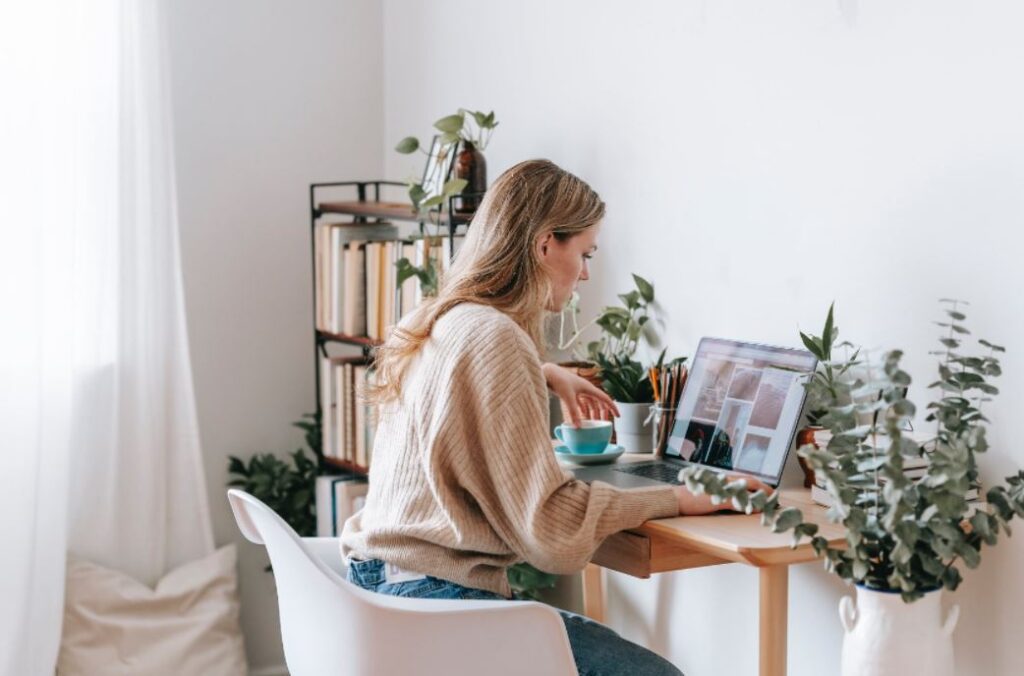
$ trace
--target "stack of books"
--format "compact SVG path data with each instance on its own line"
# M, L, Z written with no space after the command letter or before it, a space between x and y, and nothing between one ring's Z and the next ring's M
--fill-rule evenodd
M399 239L394 225L385 223L372 224L326 223L317 225L314 234L316 306L316 325L318 330L381 341L399 320L417 307L424 296L418 278L412 276L399 287L397 262L404 257L417 267L424 267L429 258L440 276L450 267L450 241L448 237L432 237L413 239ZM465 237L455 236L455 250L460 248Z
M368 471L371 462L376 420L373 408L365 402L366 387L374 384L374 373L367 358L361 357L322 357L320 361L321 366L322 450L325 457L347 462L359 471Z
M319 330L343 334L346 323L354 325L359 303L354 302L364 291L365 271L354 268L350 271L345 264L355 257L348 251L352 243L356 244L355 251L361 251L368 241L394 240L398 234L397 228L391 223L360 224L354 223L321 223L314 227L314 269L316 326ZM345 303L346 297L343 290L350 286L349 293L354 294L352 302ZM361 332L352 335L363 335L366 331L364 326ZM354 284L361 285L362 289L357 289ZM351 315L346 319L346 309ZM346 278L351 274L353 279Z
M317 476L315 487L315 503L318 537L337 537L341 533L345 521L362 508L369 487L366 478L353 475Z
M927 456L919 457L903 457L904 476L913 481L919 481L927 475L928 471L929 461ZM811 488L811 496L814 502L820 505L831 507L834 502L833 496L828 491L824 475L816 474L814 484ZM815 431L814 438L814 444L820 448L825 448L832 436L828 430ZM968 502L980 502L980 484L968 490L965 497ZM879 476L879 487L884 486L887 480L884 476ZM864 490L875 490L871 487Z

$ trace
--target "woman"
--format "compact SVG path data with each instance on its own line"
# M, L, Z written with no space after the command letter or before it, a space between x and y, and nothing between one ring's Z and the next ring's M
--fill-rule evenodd
M534 160L511 167L490 187L474 218L466 242L438 292L398 327L377 354L378 389L371 394L379 413L369 492L365 508L346 523L342 537L343 552L350 560L349 580L369 590L403 596L469 599L509 598L507 567L523 560L546 572L565 574L580 571L606 536L654 518L705 513L721 508L674 485L626 491L600 483L585 485L564 472L553 455L548 426L548 387L564 401L573 420L615 411L611 398L587 381L558 366L541 363L541 328L544 315L565 306L579 281L588 280L588 261L593 255L605 204L586 183L548 161ZM589 620L563 612L579 673L680 674L669 662ZM750 491L764 487L751 480Z

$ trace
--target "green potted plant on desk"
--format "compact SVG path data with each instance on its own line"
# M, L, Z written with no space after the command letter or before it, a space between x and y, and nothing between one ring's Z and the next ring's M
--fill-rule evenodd
M956 590L962 581L960 567L977 568L983 545L995 545L1001 531L1009 536L1012 517L1024 515L1024 470L987 490L984 503L969 500L978 486L977 455L987 451L987 422L982 408L998 391L989 381L1001 373L998 355L1003 348L980 339L980 352L968 349L961 301L944 301L947 306L937 367L938 379L929 386L936 394L925 420L936 424L934 437L920 445L904 434L917 409L905 396L912 377L900 368L901 351L888 352L878 365L867 359L833 363L834 368L855 368L859 375L850 382L837 382L835 394L825 390L820 379L811 379L806 386L823 402L821 422L833 435L825 448L806 445L798 451L823 479L832 504L827 517L846 529L843 546L832 546L797 507L780 507L777 494L769 497L760 492L748 497L740 482L724 483L718 474L691 468L682 473L690 489L733 502L738 509L762 508L762 521L778 532L793 532L794 546L806 537L829 570L857 586L857 604L848 596L841 600L840 613L845 634L842 659L843 676L914 673L953 676L952 634L958 614L956 606L944 620L940 608L941 589ZM923 460L927 460L924 473L909 473L905 466Z
M587 361L573 363L586 378L589 373L612 398L621 414L615 422L616 441L632 452L651 452L654 446L651 410L655 400L655 392L650 370L634 357L641 341L649 330L650 307L655 298L653 284L633 273L635 289L618 296L623 305L604 307L595 319L581 329L577 327L568 341L560 340L560 349L567 349L590 325L597 325L601 330L600 336L584 346ZM659 372L664 363L664 349L654 366ZM568 310L575 323L576 298ZM681 364L686 358L676 358L671 364ZM561 333L564 333L564 313Z
M854 352L853 356L841 361L833 361L833 351L837 348L853 348L852 344L845 341L837 343L839 332L834 320L834 302L829 308L822 332L818 336L800 331L800 337L803 344L818 360L819 364L812 377L815 382L814 386L807 388L806 419L807 425L797 431L796 444L798 448L809 445L821 447L827 445L832 434L822 423L823 418L827 415L829 404L840 399L839 385L850 377L850 369L856 364L858 352ZM805 477L804 484L805 488L811 488L815 482L814 472L803 456L797 456Z

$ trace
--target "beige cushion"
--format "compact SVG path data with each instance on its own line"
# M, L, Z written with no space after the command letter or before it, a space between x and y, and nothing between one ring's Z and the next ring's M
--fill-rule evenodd
M194 674L229 676L246 674L244 647L240 629L236 571L236 553L234 545L227 545L203 559L186 564L168 573L153 589L119 572L82 560L69 559L62 640L56 673L68 676L130 675L134 676Z

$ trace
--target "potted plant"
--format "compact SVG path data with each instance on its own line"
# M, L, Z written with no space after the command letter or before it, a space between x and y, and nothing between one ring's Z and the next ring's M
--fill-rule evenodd
M806 386L824 401L821 422L833 435L826 448L805 445L798 451L825 481L833 503L827 518L845 527L845 545L833 548L797 507L780 508L777 494L767 497L761 491L748 497L741 481L726 483L717 475L699 468L684 471L687 487L733 502L738 509L762 508L762 521L778 532L792 531L794 546L805 537L830 571L857 585L857 606L848 596L840 602L840 615L846 632L842 660L844 676L914 673L953 675L952 632L956 622L957 609L943 621L939 614L941 589L956 590L962 580L960 566L978 567L982 545L995 545L1001 531L1009 535L1009 521L1024 514L1024 470L985 491L986 502L970 503L967 498L978 482L977 454L987 451L987 422L982 408L998 391L989 381L1001 373L998 355L1004 348L980 339L981 354L967 349L962 301L942 301L948 305L937 367L938 379L929 386L936 394L925 420L936 423L935 437L920 445L904 433L917 408L905 397L912 377L900 368L901 351L888 352L877 366L866 358L855 364L862 375L835 384L836 396L825 390L820 379L811 379ZM929 461L922 478L910 478L904 471L904 462L924 456ZM831 364L835 367L855 366L848 361Z
M450 205L453 197L463 195L459 212L474 212L487 186L485 159L482 152L488 145L494 128L498 125L494 112L484 113L460 108L457 113L440 118L432 125L440 133L430 151L423 150L418 138L411 136L403 138L395 147L396 152L407 154L420 151L428 156L428 168L422 180L410 180L408 184L409 196L415 211L425 215L440 228L445 205ZM436 295L439 283L439 265L428 255L420 266L404 257L397 262L399 286L413 276L417 277L424 296L428 297ZM446 167L450 167L449 158L455 152L454 177L447 180ZM435 194L430 194L430 185L442 186ZM470 191L462 195L467 186ZM438 218L429 218L436 213Z
M596 367L602 388L611 396L621 415L615 422L616 441L632 452L651 452L653 448L653 427L651 409L655 399L650 370L634 357L650 319L649 309L655 298L653 284L633 273L635 289L618 296L623 305L604 307L595 319L581 329L577 328L569 341L560 340L560 347L564 349L573 344L583 331L595 324L602 330L599 338L586 344L585 353L589 363ZM577 300L575 296L569 310L574 322ZM661 370L665 355L664 349L654 367ZM681 363L685 358L672 360L672 364ZM564 333L564 312L561 333Z
M834 302L829 308L822 332L820 336L800 332L801 340L805 346L818 360L819 364L812 377L816 382L816 387L808 388L806 410L807 425L797 432L796 444L798 448L808 445L822 446L827 444L831 433L820 423L827 413L828 403L839 398L838 383L849 376L849 370L856 362L858 352L840 364L833 363L833 350L838 347L854 347L848 342L837 343L838 329L834 322ZM814 483L814 471L802 456L798 456L799 463L805 475L804 486L809 489Z
M427 195L422 182L410 181L409 186L409 196L416 210L429 209L445 204L450 197L459 195L467 185L470 193L463 200L461 210L472 212L478 206L480 197L487 187L486 162L482 151L486 149L494 129L498 124L493 111L486 113L459 108L456 113L441 118L432 125L440 133L438 155L445 157L456 152L453 179L445 184L439 195ZM409 136L402 139L395 148L399 153L410 154L422 148L417 137Z

